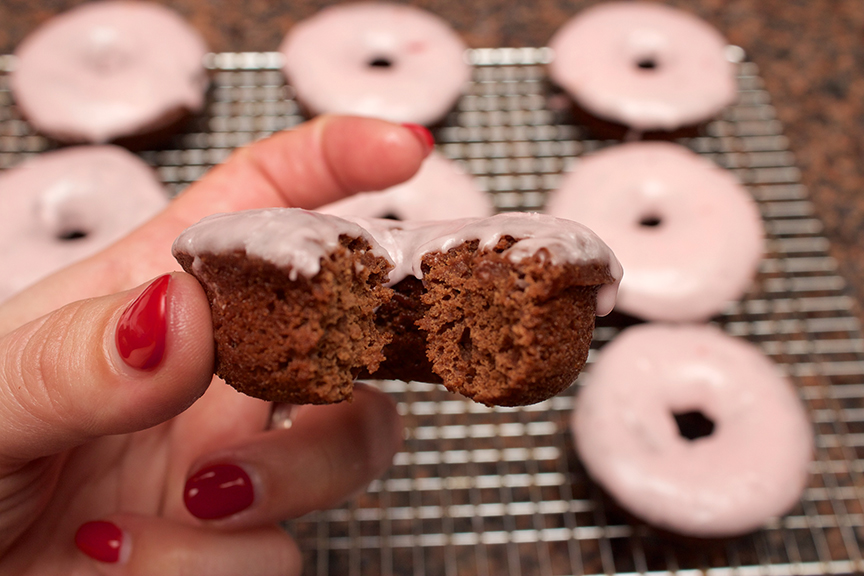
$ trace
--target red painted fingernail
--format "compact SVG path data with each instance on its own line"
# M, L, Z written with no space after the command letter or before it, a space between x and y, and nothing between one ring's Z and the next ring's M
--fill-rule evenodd
M402 126L412 131L421 142L427 155L429 154L434 147L435 142L432 133L424 126L418 124L408 123L403 123Z
M249 507L254 499L254 490L249 476L241 467L231 464L217 464L202 469L187 480L184 493L184 502L188 510L195 516L201 519L219 519L235 514Z
M116 329L116 345L121 357L128 366L141 370L149 370L158 366L164 356L167 330L166 309L167 291L171 275L164 275L153 281L123 313Z
M112 563L118 562L123 541L123 532L119 527L109 521L93 521L83 524L77 531L75 537L75 543L79 550L88 556L101 562Z

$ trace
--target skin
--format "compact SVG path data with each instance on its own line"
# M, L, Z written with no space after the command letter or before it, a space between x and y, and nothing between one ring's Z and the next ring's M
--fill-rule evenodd
M381 189L404 181L415 173L429 149L411 130L380 120L326 116L242 149L177 198L163 213L103 253L63 270L0 305L0 574L65 575L292 575L301 573L301 553L277 522L341 503L384 472L401 446L402 428L393 402L381 393L359 385L353 403L299 408L289 429L267 430L272 405L238 393L212 376L213 348L209 308L202 289L191 276L174 271L168 290L166 354L156 369L142 372L126 365L115 348L114 337L119 316L155 277L178 268L169 248L182 229L211 213L272 206L314 207L360 191ZM209 464L228 462L242 466L252 477L256 496L252 506L228 518L203 522L187 512L182 499L185 480ZM90 520L108 520L124 530L124 543L120 563L100 563L79 552L73 541L77 528Z

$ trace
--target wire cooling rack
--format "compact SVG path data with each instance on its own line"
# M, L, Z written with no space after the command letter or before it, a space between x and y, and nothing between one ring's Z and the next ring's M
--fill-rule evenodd
M849 298L795 163L757 69L736 47L728 53L738 66L739 101L702 130L702 135L678 141L736 174L758 201L767 229L767 253L754 284L745 297L715 320L725 331L758 344L793 380L814 424L817 451L803 499L788 515L771 521L764 529L739 538L699 541L661 533L625 513L587 477L573 449L568 422L580 384L544 403L516 409L491 409L457 397L434 385L389 381L378 384L395 397L406 426L405 448L385 477L370 484L366 493L341 508L313 514L288 524L305 554L305 574L451 576L626 574L741 575L830 574L864 572L864 341ZM471 50L466 54L473 68L473 81L453 112L434 130L440 151L461 164L493 198L499 210L538 210L561 176L582 155L617 142L593 139L556 101L544 67L553 55L545 48ZM207 109L164 149L141 152L174 195L227 157L234 148L305 120L281 73L279 53L220 53L207 56L214 78ZM0 169L15 165L24 158L54 146L22 121L9 94L6 74L0 72ZM621 328L607 322L598 326L589 361ZM11 57L0 57L0 71L15 65Z

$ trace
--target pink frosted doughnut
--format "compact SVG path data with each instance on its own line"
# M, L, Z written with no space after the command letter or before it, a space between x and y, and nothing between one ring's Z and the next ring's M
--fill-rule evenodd
M787 512L798 501L807 482L808 466L814 450L813 433L804 409L789 381L780 375L776 366L755 346L732 337L709 325L645 325L628 328L602 350L578 396L571 423L576 447L588 473L630 512L656 526L689 536L718 537L747 533L764 525L767 520ZM703 429L694 434L676 421L697 420L701 414Z
M42 154L0 175L0 246L6 247L0 253L0 302L39 279L67 265L100 251L160 211L168 202L168 196L151 168L135 156L121 148L113 146L81 146Z
M616 309L649 320L682 321L704 320L721 311L745 292L751 283L763 254L764 230L759 210L752 198L732 174L680 145L662 142L642 142L611 147L582 159L550 196L545 212L551 215L575 220L587 226L604 239L618 257L625 270Z
M384 191L359 194L320 208L316 211L344 217L389 218L402 221L415 220L442 220L473 217L487 217L495 213L489 195L479 189L472 177L461 170L458 165L434 151L424 162L416 175L408 181Z
M286 36L280 48L284 58L284 71L298 98L313 114L338 113L377 117L396 122L407 122L429 125L443 117L462 93L470 77L470 69L464 58L465 44L446 22L435 15L413 6L387 3L356 3L331 6L293 27Z
M153 131L178 119L184 111L195 111L202 108L207 81L203 60L207 48L200 35L172 10L153 3L118 0L85 4L52 18L28 36L16 51L16 65L11 77L11 87L17 103L31 124L43 133L63 141L102 143L118 138Z
M726 41L714 28L693 15L665 5L643 2L608 2L586 9L564 24L549 42L556 55L549 68L550 77L570 94L583 109L599 117L626 125L636 130L670 130L699 123L712 117L737 98L734 66L726 58Z

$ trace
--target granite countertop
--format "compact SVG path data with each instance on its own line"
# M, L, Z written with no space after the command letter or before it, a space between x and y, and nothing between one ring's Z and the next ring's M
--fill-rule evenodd
M731 43L743 47L749 60L758 66L803 180L821 221L840 275L847 280L846 291L853 301L853 313L864 322L864 146L864 0L657 0L691 11L717 27ZM545 46L562 23L596 0L410 0L450 21L471 48ZM333 0L157 0L178 10L202 33L214 52L275 51L289 28ZM10 54L26 34L55 14L79 4L83 0L0 0L0 54ZM600 552L584 561L600 564Z
M864 165L860 160L864 149L864 73L864 6L860 0L668 0L671 4L694 12L717 27L733 43L744 48L750 60L758 65L806 184L822 221L841 275L849 282L848 293L856 299L855 314L864 320ZM596 0L473 0L467 3L448 0L413 0L414 4L433 11L452 23L471 47L501 47L544 46L561 23ZM286 30L330 2L319 0L250 0L241 1L176 0L169 3L199 28L214 51L269 51L277 48ZM10 53L29 31L56 13L82 3L78 0L4 0L0 5L0 53Z

